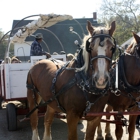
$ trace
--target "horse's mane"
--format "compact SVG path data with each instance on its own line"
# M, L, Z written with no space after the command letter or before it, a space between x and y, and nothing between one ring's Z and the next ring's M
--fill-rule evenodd
M83 44L82 42L83 50L83 56L84 62L85 62L83 67L79 69L81 69L85 71L85 73L88 69L89 63L89 54L86 50L86 42L91 36L89 33L88 35L84 35L83 42L82 40ZM109 33L108 29L109 31L108 27L97 27L95 28L94 26L94 33L96 34L100 34L102 29L104 34L109 34ZM96 50L98 48L100 40L101 39L97 38L95 44L97 45L94 46ZM114 44L111 39L109 40Z
M128 47L127 46L126 53L133 54L135 49L136 43L135 39L133 39Z

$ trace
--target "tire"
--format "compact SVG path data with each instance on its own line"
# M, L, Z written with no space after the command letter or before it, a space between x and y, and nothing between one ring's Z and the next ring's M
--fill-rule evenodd
M6 109L7 121L8 129L9 131L13 131L17 130L17 121L16 108L14 104L13 103L9 103L8 105L7 103Z

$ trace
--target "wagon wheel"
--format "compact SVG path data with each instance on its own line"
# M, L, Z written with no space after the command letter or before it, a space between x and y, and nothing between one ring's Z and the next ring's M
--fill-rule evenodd
M7 103L6 110L7 120L8 130L11 131L15 131L17 128L17 121L16 108L14 104L13 103L9 103L8 105Z

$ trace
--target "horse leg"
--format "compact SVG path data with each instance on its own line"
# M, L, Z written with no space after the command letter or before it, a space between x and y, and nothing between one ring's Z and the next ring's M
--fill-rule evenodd
M89 121L87 121L87 125L86 134L86 140L93 140L95 135L95 132L98 125L99 127L100 120L101 122L101 117L95 117L93 120Z
M135 126L137 116L133 115L135 116L131 116L130 114L129 119L129 127L128 125L129 138L127 139L131 140L134 140Z
M102 135L101 122L98 126L97 131L97 136L96 140L104 140L104 139Z
M36 109L30 116L30 121L32 129L32 134L33 132L32 136L32 140L40 140L38 133L37 124L38 126L38 109ZM33 97L33 92L32 91L28 89L27 92L27 97L29 105L29 110L32 111L30 110L34 109L35 105L36 107L35 100ZM41 100L40 96L38 94L34 95L36 96L35 99L36 97L36 102L39 104Z
M45 114L44 121L44 125L45 129L44 133L43 140L52 140L51 131L51 124L52 124L55 112L55 110L49 106L47 106L47 110Z
M78 140L77 131L77 127L79 120L80 122L80 117L76 115L76 114L71 111L69 112L67 112L67 118L68 132L68 140Z
M105 131L106 135L105 136L105 140L113 140L113 138L111 134L110 127L110 123L107 122L105 127ZM106 112L109 112L113 110L113 108L109 105L107 105L106 110ZM110 117L111 116L106 116L106 120L107 118L109 121Z
M123 130L122 125L118 125L116 124L115 134L116 136L116 140L121 140L121 139L123 135ZM121 118L117 118L117 119L119 122Z

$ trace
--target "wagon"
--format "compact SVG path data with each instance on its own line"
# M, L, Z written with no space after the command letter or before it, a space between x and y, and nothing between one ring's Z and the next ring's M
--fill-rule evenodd
M27 61L20 63L13 64L9 63L2 63L0 66L0 105L3 101L1 100L8 101L8 103L6 107L7 119L8 131L13 131L17 129L17 116L20 115L24 115L28 113L29 112L27 100L26 96L26 80L27 74L30 68L38 61L42 59L46 59L46 57L44 56L31 56L30 59L30 63ZM39 19L32 22L24 27L21 27L10 40L8 46L6 54L6 57L9 57L9 49L12 43L25 43L25 40L27 36L33 36L34 32L38 29L43 29L47 27L51 26L58 22L68 19L72 19L72 17L71 16L61 15L57 15L51 14L53 15L39 15L40 17ZM98 113L89 113L86 115L90 116L117 115L120 113L118 112L112 112L110 113L100 112ZM65 54L63 55L52 55L51 54L52 58L58 59L64 61L66 61L66 56ZM127 125L126 119L122 122L112 121L107 121L111 123L116 123L122 125ZM129 115L137 115L140 113L138 112L134 112L132 113L128 112L125 112L120 114ZM39 110L39 116L43 116L42 113L44 113L46 108L42 107ZM57 112L56 117L66 118L65 117L65 115L59 115ZM22 104L19 104L15 105L12 101L17 101L21 103ZM102 120L102 122L107 122L106 120ZM23 51L25 46L22 46ZM11 32L15 29L18 29L15 27ZM42 22L41 18L42 19L44 20ZM85 119L84 117L81 119ZM39 24L38 25L38 26L35 25ZM47 20L47 25L46 23ZM22 121L24 120L19 120Z
M28 111L29 113L26 95L27 91L26 86L26 82L27 74L30 68L38 61L42 59L46 59L46 56L31 56L29 61L24 61L21 63L2 63L0 66L0 102L1 106L3 101L7 102L6 110L8 130L13 131L17 129L17 116L19 115L23 115L27 114ZM9 50L12 43L15 44L20 43L22 47L23 52L26 47L27 44L25 40L27 36L33 36L34 32L39 29L46 30L46 27L49 27L57 23L65 20L72 19L72 17L68 15L61 15L49 14L47 15L37 15L39 16L38 20L35 20L28 24L23 27L18 27L17 29L16 25L11 31L12 32L18 29L18 30L14 35L14 36L9 39L9 41L7 49L5 58L9 58ZM62 54L60 55L51 55L51 59L55 59L60 60L66 62L66 54ZM45 111L44 109L40 109L41 113ZM61 45L60 39L59 41L60 45ZM22 19L20 22L24 21ZM28 18L32 16L27 17ZM47 44L46 47L48 47Z

